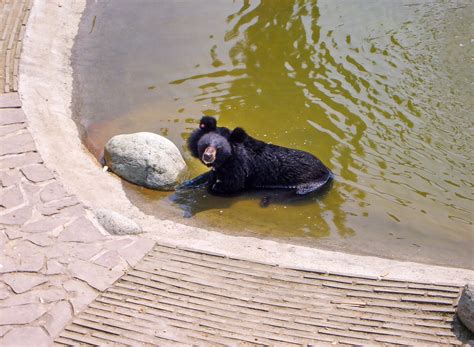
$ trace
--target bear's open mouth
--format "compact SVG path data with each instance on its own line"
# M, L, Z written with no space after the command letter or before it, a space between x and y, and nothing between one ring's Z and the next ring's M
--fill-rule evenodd
M217 149L214 147L210 146L206 148L202 156L202 160L204 164L208 165L213 163L215 161L216 157Z

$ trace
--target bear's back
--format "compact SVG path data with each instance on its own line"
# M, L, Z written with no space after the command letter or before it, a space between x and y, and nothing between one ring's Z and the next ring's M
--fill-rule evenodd
M315 156L307 152L266 143L250 137L236 148L238 154L237 156L242 159L242 165L247 166L246 171L248 175L247 179L250 186L255 187L280 186L292 186L297 184L321 179L329 174L330 170Z

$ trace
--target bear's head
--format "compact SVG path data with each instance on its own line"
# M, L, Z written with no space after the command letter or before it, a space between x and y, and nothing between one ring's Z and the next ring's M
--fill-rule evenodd
M203 135L198 141L197 146L198 157L206 166L211 167L217 168L223 164L232 154L232 149L228 139L217 132L211 131Z
M216 168L222 165L232 154L232 145L244 142L247 138L246 132L240 128L236 128L231 132L227 127L217 127L217 122L215 118L207 116L201 118L199 125L199 128L194 130L188 140L188 147L192 156L200 159L205 165Z
M229 132L228 128L218 128L216 118L205 116L200 119L199 128L194 130L190 136L187 141L188 147L191 153L191 155L197 158L200 158L198 151L198 142L201 138L201 137L210 132L216 132L226 137Z

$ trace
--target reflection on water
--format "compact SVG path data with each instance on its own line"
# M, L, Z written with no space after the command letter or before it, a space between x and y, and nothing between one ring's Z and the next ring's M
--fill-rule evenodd
M219 208L221 214L226 209L230 208L237 198L245 200L258 201L261 208L267 208L274 205L293 206L309 206L311 207L319 202L328 192L331 188L333 182L331 182L317 191L306 195L296 195L294 191L281 189L276 189L270 190L264 189L239 193L232 196L232 198L212 195L208 193L205 183L199 184L191 184L187 187L178 187L176 191L168 198L184 212L183 217L190 218L202 212Z
M75 113L85 132L84 140L98 157L105 142L113 135L124 132L154 131L168 137L182 149L193 177L206 169L185 150L185 140L202 114L217 116L220 124L228 127L243 126L252 136L274 143L315 153L336 175L336 181L327 195L295 202L275 194L269 208L259 208L259 201L265 193L251 193L229 199L209 196L205 191L181 192L171 195L128 187L130 198L147 213L178 219L183 212L197 225L276 237L290 237L341 249L474 267L470 254L473 244L472 213L473 209L472 150L468 133L473 130L472 107L472 34L473 6L470 1L409 3L402 1L260 1L227 2L201 1L198 7L191 1L176 2L162 1L133 3L123 0L88 5L75 48Z

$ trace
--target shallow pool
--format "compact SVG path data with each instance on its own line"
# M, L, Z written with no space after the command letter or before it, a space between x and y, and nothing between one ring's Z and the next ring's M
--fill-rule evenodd
M273 143L308 151L318 156L337 176L332 188L326 195L299 201L280 200L266 208L259 207L260 193L245 194L235 198L212 197L202 191L186 196L147 190L123 182L129 197L145 213L226 232L288 240L297 243L352 252L473 268L474 235L472 221L474 201L472 153L473 105L472 92L473 34L474 7L471 1L434 2L382 1L145 1L114 0L88 3L74 49L73 64L75 74L73 112L88 149L99 159L105 142L113 135L141 131L151 131L164 135L178 145L188 163L190 177L207 170L185 149L185 141L203 114L216 116L220 126L242 126L253 136Z

